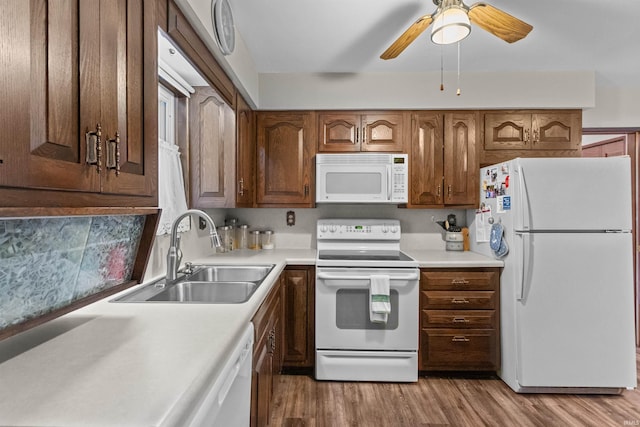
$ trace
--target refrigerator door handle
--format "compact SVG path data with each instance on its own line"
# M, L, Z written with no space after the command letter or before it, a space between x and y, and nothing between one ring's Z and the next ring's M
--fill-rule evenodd
M517 294L516 297L518 301L522 301L526 299L526 284L527 284L530 272L530 257L531 235L528 233L516 233L519 254L521 254L521 258L518 263L518 269L516 272L516 280L518 281L519 285L516 290Z
M517 230L530 230L530 215L528 203L528 197L526 184L526 180L524 174L524 168L522 164L519 164L516 170L518 177L520 192L518 199L519 204L520 216L521 217L517 219L522 223L516 225Z

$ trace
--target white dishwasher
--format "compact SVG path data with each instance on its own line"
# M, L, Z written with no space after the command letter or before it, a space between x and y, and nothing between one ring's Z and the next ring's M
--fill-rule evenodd
M237 345L228 359L218 380L212 384L201 403L190 419L188 425L193 426L223 427L234 426L249 426L250 421L252 361L254 337L254 326L250 322Z

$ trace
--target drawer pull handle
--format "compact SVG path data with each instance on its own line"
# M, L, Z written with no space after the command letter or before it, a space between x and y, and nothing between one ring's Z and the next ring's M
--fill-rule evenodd
M455 336L452 338L452 342L469 342L470 340L464 336Z
M451 301L451 303L456 304L468 304L470 301L465 298L453 298Z
M468 285L470 282L468 280L464 279L453 279L451 282L452 285Z
M463 317L455 317L457 318L453 318L453 323L469 323L469 320Z

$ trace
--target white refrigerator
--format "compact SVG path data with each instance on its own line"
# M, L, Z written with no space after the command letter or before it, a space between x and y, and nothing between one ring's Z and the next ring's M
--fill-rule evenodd
M504 266L501 276L501 368L498 375L516 392L616 393L637 386L635 355L632 216L630 159L626 157L610 158L521 158L480 169L480 205L478 210L469 210L467 220L470 230L471 250L496 258L503 253ZM492 225L503 229L503 247L490 243Z

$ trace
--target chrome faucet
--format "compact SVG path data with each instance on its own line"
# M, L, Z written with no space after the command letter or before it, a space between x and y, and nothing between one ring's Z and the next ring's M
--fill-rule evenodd
M179 246L180 239L177 233L179 223L187 216L193 214L203 218L207 223L209 227L209 233L211 240L212 247L221 247L221 241L216 231L216 227L210 216L201 210L191 209L184 212L183 214L176 218L172 225L170 245L167 255L167 265L166 282L167 284L177 279L177 274L182 256Z

